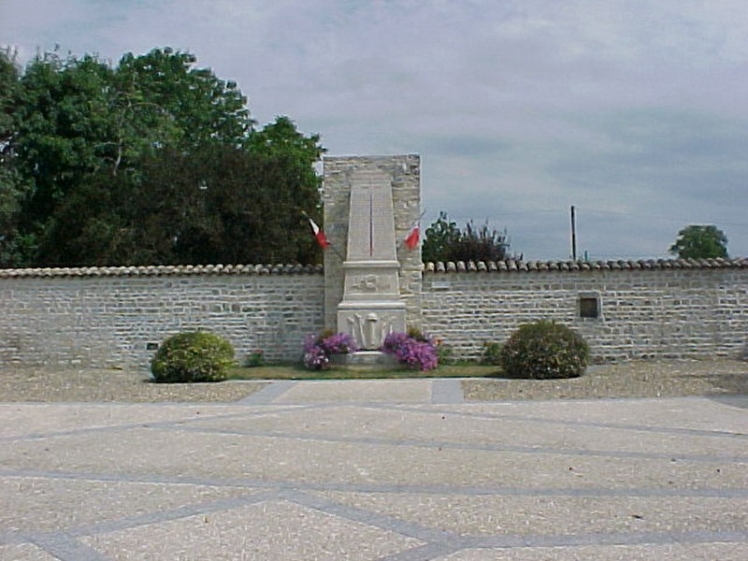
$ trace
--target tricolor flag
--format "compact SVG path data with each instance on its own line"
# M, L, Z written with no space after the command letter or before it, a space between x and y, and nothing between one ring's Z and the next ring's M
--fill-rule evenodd
M329 248L330 244L324 232L315 222L311 217L308 217L315 238L322 249Z
M419 229L419 225L417 223L410 231L406 237L404 241L405 245L408 249L413 250L418 246L420 235Z

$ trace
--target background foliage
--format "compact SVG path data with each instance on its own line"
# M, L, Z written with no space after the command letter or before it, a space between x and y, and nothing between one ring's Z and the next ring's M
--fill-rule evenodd
M508 257L509 245L506 232L501 232L489 228L488 223L478 227L471 219L462 230L457 226L456 222L450 220L446 212L440 212L438 219L427 228L422 248L422 257L424 262L491 261L503 260Z
M90 55L63 58L57 53L45 53L20 69L11 51L0 52L0 267L170 264L316 262L321 258L302 213L320 216L319 180L314 167L323 152L318 135L303 136L288 117L281 117L260 129L251 118L245 98L233 82L220 80L209 69L197 68L195 55L163 48L138 57L128 52L115 67Z
M679 258L683 259L728 258L727 245L728 241L726 235L714 225L691 225L679 231L677 241L668 250Z

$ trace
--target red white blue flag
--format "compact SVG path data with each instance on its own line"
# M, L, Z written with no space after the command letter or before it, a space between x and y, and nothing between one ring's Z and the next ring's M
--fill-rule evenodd
M410 250L414 250L418 246L420 237L419 225L417 223L410 231L405 238L404 242L406 247Z
M327 249L330 245L330 243L326 236L324 232L315 222L311 217L308 217L315 239L322 249Z

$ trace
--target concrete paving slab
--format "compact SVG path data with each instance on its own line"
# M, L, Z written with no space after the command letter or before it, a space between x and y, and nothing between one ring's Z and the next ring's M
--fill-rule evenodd
M632 425L627 428L616 428L610 423L590 422L583 419L565 420L550 419L545 415L525 414L521 416L473 413L468 410L456 411L431 407L427 409L397 406L391 410L384 410L382 405L352 405L346 404L318 409L311 418L307 410L257 416L249 424L243 419L207 418L197 421L202 429L222 427L243 434L264 434L294 437L325 437L336 438L345 433L352 439L367 437L373 444L378 438L385 442L409 439L413 443L438 441L446 446L460 444L481 445L515 451L553 448L583 451L610 451L657 456L682 457L707 455L712 458L743 456L748 460L748 449L744 440L729 433L705 430L693 449L682 435L696 429L667 428L660 425L657 431L650 425ZM547 424L550 430L538 431L538 427ZM631 434L638 429L638 438L632 439Z
M0 545L0 559L16 561L56 561L56 558L35 545L26 543L14 545Z
M484 549L464 550L449 556L434 558L438 561L495 561L499 559L506 561L616 561L624 560L629 561L742 561L748 558L748 548L742 544L727 544L718 543L712 544L682 545L678 544L658 545L631 545L542 548Z
M739 406L743 400L724 398L683 397L685 398L573 400L559 400L540 402L508 402L502 403L501 413L509 418L513 415L524 416L529 412L533 418L543 418L556 421L602 423L608 426L621 426L626 428L638 426L653 429L686 429L724 431L725 423L739 428L740 432L748 432L748 418L745 407ZM495 407L496 403L479 403L473 402L470 410L474 412L484 412L490 414L496 411Z
M293 385L285 393L273 401L278 404L305 403L357 402L362 403L382 402L391 403L428 403L431 399L431 380L426 380L404 379L406 380L326 380L310 381Z
M481 561L485 559L674 559L748 559L748 426L744 408L709 399L460 404L430 384L380 380L373 384L293 383L269 392L255 403L222 405L0 404L0 559L99 561L123 559L345 559Z
M748 514L745 497L645 496L576 496L570 489L566 494L530 496L525 492L519 492L515 495L482 495L395 493L351 493L332 491L316 492L332 501L428 527L436 527L463 536L493 536L498 534L534 537L539 536L628 533L667 533L687 535L722 530L739 532L748 527Z
M714 488L730 488L745 481L745 463L724 458L708 461L703 456L696 459L605 453L585 453L575 450L528 448L521 451L470 445L449 446L442 442L403 440L399 434L392 440L370 440L364 435L319 438L275 436L248 436L241 433L191 430L178 423L174 427L132 428L81 433L17 441L0 451L0 463L18 470L50 470L91 473L101 470L120 475L155 475L200 478L213 476L219 466L223 477L241 480L288 480L321 484L337 483L362 484L374 482L387 485L448 485L538 488L624 488L643 483L677 490L704 484ZM404 425L411 424L406 415ZM530 462L533 470L525 469Z
M135 528L81 537L81 542L115 560L144 559L176 559L187 561L253 559L313 560L336 559L363 560L376 559L421 545L419 541L284 501L274 501L250 505L204 515L198 515L146 525Z
M78 404L43 403L9 403L0 405L0 440L22 436L45 435L75 431L80 429L88 431L107 427L130 426L142 426L167 421L171 423L203 418L213 415L227 416L236 413L246 414L246 408L222 404L218 405L213 403L193 405L183 404L118 404L114 403L98 404L94 403ZM23 419L22 424L16 421Z
M0 511L0 528L14 532L37 531L55 531L87 524L93 524L180 507L185 504L200 503L251 495L255 490L243 487L195 485L174 483L111 481L100 481L85 479L38 477L3 477L0 481L0 495L3 501L3 507Z

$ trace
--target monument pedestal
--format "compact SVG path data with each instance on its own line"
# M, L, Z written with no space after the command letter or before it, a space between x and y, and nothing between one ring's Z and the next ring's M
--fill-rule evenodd
M371 313L377 314L374 331L405 331L407 327L421 328L421 300L422 262L420 247L411 247L403 242L420 220L420 157L412 155L324 157L324 230L336 250L325 252L324 264L325 276L325 327L353 335L360 347L374 350L380 346L380 341L363 341L359 322L365 327L370 323L365 319Z
M353 178L349 206L349 221L346 259L343 264L344 278L344 299L338 304L337 319L338 331L350 334L362 351L378 351L389 333L405 331L406 305L400 298L399 276L400 264L397 258L391 177L387 174L375 169L362 171L360 175Z
M403 303L397 302L369 302L365 304L358 302L342 302L338 309L338 329L353 336L360 348L366 350L377 350L381 348L387 335L393 332L405 332L405 307Z

